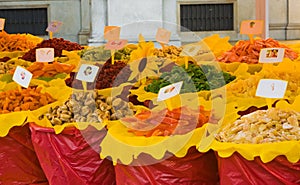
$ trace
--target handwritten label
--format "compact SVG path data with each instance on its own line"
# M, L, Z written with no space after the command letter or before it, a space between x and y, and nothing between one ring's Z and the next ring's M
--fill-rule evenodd
M158 28L156 36L156 41L160 43L167 44L169 42L171 34L171 32L167 30L162 28Z
M262 34L264 25L263 26L264 22L263 20L244 20L246 21L242 21L241 25L240 34L244 34L253 35Z
M49 32L54 32L52 33L58 32L59 28L61 27L63 23L59 21L53 21L49 23L47 28L46 31Z
M178 82L167 86L160 89L158 93L158 100L156 101L163 101L173 97L179 94L183 83L183 81L179 82Z
M284 97L288 82L287 81L270 79L261 79L259 82L256 92L256 96L268 98L282 98Z
M54 48L39 48L37 49L36 50L36 61L39 62L53 62L54 60Z
M283 61L285 50L284 48L265 48L260 50L259 63L278 63Z
M87 82L94 82L95 79L99 69L99 67L94 65L82 64L80 67L78 72L76 76L76 79Z
M4 18L0 18L0 30L4 30L5 20Z
M201 50L201 46L200 45L196 45L194 44L192 45L183 47L183 49L181 53L180 52L180 56L196 56L199 52Z
M128 42L129 41L125 40L119 39L121 40L116 40L108 41L105 46L105 49L112 50L119 50L125 47Z
M121 31L120 27L116 26L105 26L104 31L104 37L107 41L118 40L119 40L120 36L120 29Z
M13 75L13 81L15 81L15 82L23 87L28 88L29 85L32 78L32 73L25 69L19 66L17 66L15 71Z

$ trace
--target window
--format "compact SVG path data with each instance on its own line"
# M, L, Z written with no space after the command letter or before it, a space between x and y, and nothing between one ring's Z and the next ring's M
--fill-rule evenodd
M45 31L48 25L47 10L47 8L27 8L25 9L0 9L0 17L6 19L5 24L4 30L9 33L29 33L35 35L47 35L46 31Z
M220 4L214 3L216 4L180 4L180 24L182 32L191 31L195 32L200 31L230 31L234 30L234 11L233 7L234 7L233 3L218 3Z

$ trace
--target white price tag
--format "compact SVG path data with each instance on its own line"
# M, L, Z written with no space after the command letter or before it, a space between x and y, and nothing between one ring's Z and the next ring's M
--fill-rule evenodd
M17 66L15 71L13 75L13 81L14 81L23 87L28 88L29 85L32 78L32 73L25 69L19 66Z
M256 92L256 96L268 98L282 98L284 97L288 82L287 81L270 79L261 79L259 82Z
M259 63L278 63L283 61L285 50L284 48L265 48L260 50Z
M53 62L54 60L54 48L39 48L37 49L36 50L36 61L39 62Z
M94 82L94 81L99 69L99 67L94 65L82 64L80 67L78 72L76 76L76 79L83 81L90 82Z
M178 82L167 86L160 89L158 93L158 100L156 101L163 101L173 97L179 94L183 83L183 81L179 82Z

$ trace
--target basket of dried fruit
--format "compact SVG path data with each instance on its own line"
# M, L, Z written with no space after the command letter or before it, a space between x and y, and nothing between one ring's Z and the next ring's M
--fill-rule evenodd
M237 80L236 80L226 86L226 94L227 102L236 102L238 110L245 110L251 106L261 107L267 105L265 98L257 97L255 96L257 87L261 79L275 79L288 81L288 83L285 95L283 98L287 100L292 103L299 94L300 90L299 88L300 84L300 66L299 62L295 62L288 59L284 59L280 64L276 65L267 65L263 66L262 70L254 75L246 74L245 72L246 68L239 71L240 72L234 73L238 76ZM274 104L278 99L269 99L269 104ZM294 70L289 70L292 68Z
M112 162L108 159L101 159L99 154L100 150L100 145L107 132L105 125L108 120L114 120L124 115L133 115L133 106L124 102L119 98L109 96L111 89L103 90L91 90L87 91L79 90L74 90L68 98L64 101L54 105L46 107L42 110L33 114L30 121L35 122L30 124L30 128L32 132L32 141L41 164L46 176L51 184L84 184L88 185L95 184L115 184L115 174ZM118 108L117 111L114 107Z
M66 40L65 40L62 38L54 38L52 39L44 40L32 48L19 58L26 61L35 62L36 60L36 49L41 48L54 48L54 57L58 59L57 60L66 62L67 61L70 59L74 58L69 56L72 56L72 54L70 55L66 54L66 53L74 51L77 56L77 52L85 48L77 43Z
M0 170L1 176L0 178L2 183L7 184L30 184L47 183L47 180L41 167L33 146L31 140L31 134L26 120L31 112L53 103L60 98L56 96L56 92L61 93L60 88L40 86L39 87L31 86L27 89L19 88L19 90L14 82L9 84L6 84L0 93L1 103L1 110L0 119L1 123L0 136L1 150L0 148L1 160L6 162L1 165Z
M292 105L283 100L280 101L276 104L276 108L270 108L266 110L258 110L248 114L244 115L235 121L228 119L215 136L216 140L214 140L209 148L215 150L218 155L218 159L220 179L220 184L299 184L300 175L300 157L299 153L300 145L300 131L299 122L300 118L299 107L299 98L298 96Z
M151 110L144 107L140 107L134 116L128 116L116 121L112 121L108 123L108 133L100 145L102 149L100 153L102 157L110 157L115 164L116 178L117 184L134 184L138 183L151 184L217 184L218 180L216 159L213 152L201 153L196 150L196 146L201 139L205 130L205 124L208 122L211 111L205 110L203 106L193 109L187 106L169 110L165 108L155 108Z
M35 47L38 43L42 42L43 39L32 35L30 34L9 34L4 31L1 31L0 36L0 58L1 60L5 59L7 60L18 57L23 55L29 50Z
M227 71L234 71L238 68L241 63L246 63L249 67L248 72L252 74L256 73L254 72L259 72L262 68L262 64L259 64L259 58L260 50L266 48L285 48L285 53L284 57L289 59L292 60L296 60L298 57L298 53L291 48L286 45L283 44L278 41L271 38L266 39L256 38L252 44L249 40L247 41L242 40L237 42L234 46L217 57L217 60L222 68L223 69Z
M158 95L159 90L164 87L171 84L183 81L182 87L179 93L183 95L185 94L192 93L199 97L202 97L206 100L212 99L212 97L221 95L225 97L225 89L228 84L233 82L237 78L231 74L220 70L212 64L202 64L204 65L189 64L187 69L184 65L182 66L173 65L169 71L165 71L161 73L157 76L153 76L149 75L149 77L143 84L143 78L140 82L137 88L130 90L131 94L137 96L137 100L141 102L151 101L155 101Z

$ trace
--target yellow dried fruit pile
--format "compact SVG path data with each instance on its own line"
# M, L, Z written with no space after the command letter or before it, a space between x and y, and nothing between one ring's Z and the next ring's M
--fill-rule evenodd
M182 48L181 47L177 47L172 45L168 46L164 46L166 47L159 49L155 48L153 54L159 58L165 58L173 60L171 61L176 61L180 54L182 50Z

